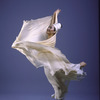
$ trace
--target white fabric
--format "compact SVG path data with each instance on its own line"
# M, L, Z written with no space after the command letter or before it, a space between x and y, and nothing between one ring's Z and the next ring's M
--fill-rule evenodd
M61 24L59 23L55 23L57 24L53 24L57 32L60 28L61 30Z
M65 93L67 89L64 83L66 80L77 79L77 76L80 75L80 76L84 75L83 69L82 71L80 68L80 64L74 64L70 63L66 57L56 48L55 49L56 37L57 34L48 39L47 38L46 30L50 24L52 17L50 16L42 18L40 18L35 20L25 21L24 20L22 28L18 36L12 45L12 48L14 48L18 50L23 54L24 54L29 61L36 67L44 67L45 73L47 77L49 82L50 82L53 87L55 91L55 94L52 96L56 99L62 98ZM60 87L60 89L57 88ZM61 78L58 78L59 77ZM61 85L62 84L64 85Z

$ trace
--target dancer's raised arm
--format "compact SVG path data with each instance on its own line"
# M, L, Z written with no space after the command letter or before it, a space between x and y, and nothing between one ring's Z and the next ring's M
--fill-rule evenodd
M59 9L57 9L53 14L51 22L50 26L51 25L58 23L58 14L62 11Z
M47 29L47 32L46 33L48 34L48 38L49 38L56 34L56 32L61 28L61 24L59 23L58 22L58 14L59 14L61 10L59 9L57 9L53 14L50 25L49 26Z

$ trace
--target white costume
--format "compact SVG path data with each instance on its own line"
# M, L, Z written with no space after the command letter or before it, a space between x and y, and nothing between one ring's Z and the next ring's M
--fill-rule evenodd
M74 64L70 63L66 57L56 48L55 49L56 39L57 32L55 35L48 39L47 37L48 37L46 33L47 29L50 24L52 17L53 16L49 16L47 17L41 18L34 20L27 21L23 21L23 25L21 30L18 36L12 45L12 48L14 48L18 50L23 54L24 54L29 61L36 67L44 67L44 70L49 82L50 82L54 89L55 93L55 94L51 96L55 98L55 99L59 99L63 97L64 97L64 95L67 91L67 87L65 83L66 80L68 80L68 82L73 79L75 79L76 80L78 76L84 77L84 73L82 69L80 69L80 64Z

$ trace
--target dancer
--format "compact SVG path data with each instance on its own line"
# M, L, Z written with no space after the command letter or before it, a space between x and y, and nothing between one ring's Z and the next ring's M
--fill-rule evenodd
M70 80L74 80L81 79L83 78L85 74L83 70L83 67L87 64L84 62L82 62L78 64L74 64L70 62L69 61L64 54L62 54L60 50L55 47L56 41L56 37L58 33L59 29L61 29L62 26L61 23L58 23L58 14L59 14L61 10L59 9L58 9L54 12L53 16L49 16L41 18L34 20L27 21L23 21L23 25L21 30L18 36L12 45L12 48L16 49L20 52L25 55L28 60L37 68L39 67L43 67L44 69L45 74L48 80L51 84L54 89L55 93L51 96L56 99L61 100L65 97L64 96L68 89L68 87ZM67 81L67 84L64 83Z

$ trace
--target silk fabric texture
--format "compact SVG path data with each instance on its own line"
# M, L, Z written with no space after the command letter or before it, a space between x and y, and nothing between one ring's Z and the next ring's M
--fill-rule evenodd
M64 97L64 95L67 91L68 85L70 81L71 80L75 80L80 79L84 77L84 73L83 69L80 69L80 64L74 64L70 62L69 61L64 54L62 54L60 50L55 47L56 41L56 37L58 33L58 31L55 35L48 39L47 37L48 37L46 33L47 29L50 24L52 17L53 16L49 16L45 17L33 20L25 21L23 21L23 25L20 32L18 36L12 45L12 48L16 49L20 52L25 55L28 60L37 68L42 67L44 68L45 75L46 75L48 80L51 84L54 89L55 93L51 96L54 97L56 99L60 99ZM65 83L67 80L67 84Z

